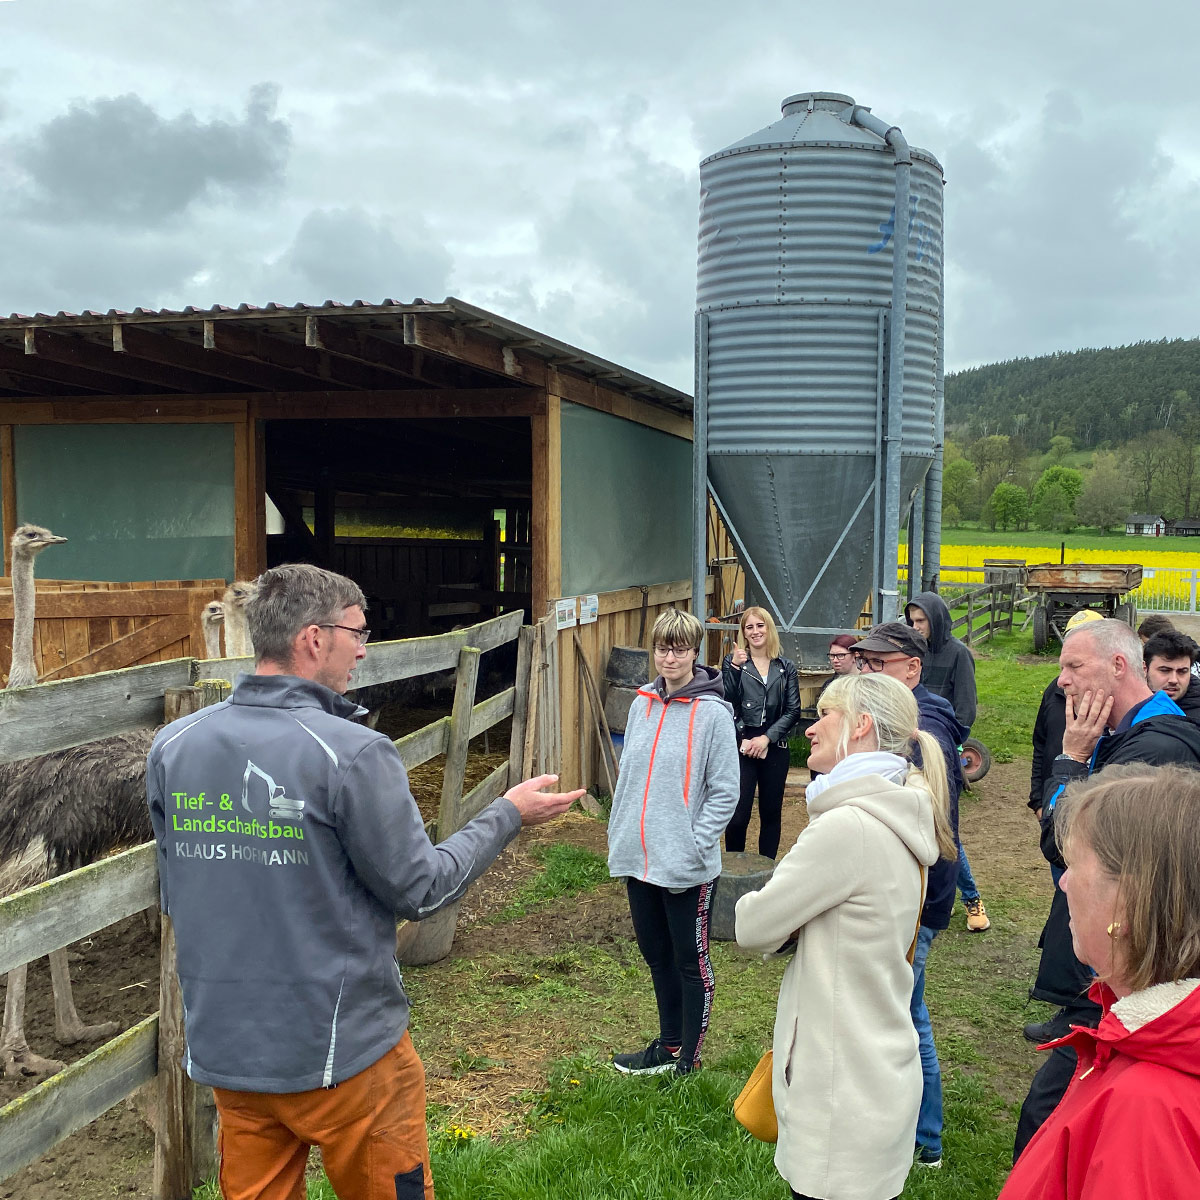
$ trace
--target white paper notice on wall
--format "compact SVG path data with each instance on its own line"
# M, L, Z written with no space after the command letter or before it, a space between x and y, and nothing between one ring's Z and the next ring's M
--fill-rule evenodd
M598 594L593 594L579 597L579 625L594 623L598 620Z
M1142 579L1151 579L1155 578L1155 573L1154 569L1148 569L1144 568L1142 574Z
M577 598L571 597L556 600L556 628L560 630L572 628L578 623L576 614Z

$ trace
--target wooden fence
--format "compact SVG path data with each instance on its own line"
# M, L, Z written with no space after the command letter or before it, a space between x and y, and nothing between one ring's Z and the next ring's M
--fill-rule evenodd
M951 610L966 606L966 613L952 622L950 630L969 646L977 642L987 641L997 632L1013 630L1015 609L1022 603L1019 594L1023 589L1015 582L982 585L959 592L947 591L943 596Z
M160 1010L0 1109L0 1180L12 1175L143 1085L157 1081L151 1122L155 1131L154 1200L190 1200L193 1188L215 1173L213 1112L208 1091L189 1081L182 1071L183 1031L171 922L163 919L160 966ZM446 754L441 802L436 820L426 823L435 838L446 837L517 780L524 751L532 629L521 630L521 613L511 613L447 635L371 645L354 678L357 687L456 669L453 713L395 742L407 768ZM250 659L181 660L0 692L0 762L21 759L162 721L164 698L173 688L212 693L212 681L227 680L251 666ZM0 974L64 947L158 903L157 861L151 842L0 900ZM463 787L469 739L512 716L511 757L464 796ZM480 653L519 639L516 684L477 705L474 696Z
M203 658L205 651L200 615L205 604L222 596L226 582L218 579L127 583L98 581L62 581L37 579L34 658L43 682L181 658ZM6 677L11 665L13 606L11 578L0 578L0 673Z

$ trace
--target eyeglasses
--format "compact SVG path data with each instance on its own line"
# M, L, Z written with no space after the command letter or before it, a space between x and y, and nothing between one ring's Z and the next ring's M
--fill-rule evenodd
M335 623L318 623L319 627L343 629L355 635L360 646L365 645L368 641L372 632L369 627L351 627Z
M888 662L897 661L908 656L898 654L885 657L869 657L861 654L855 656L857 669L861 672L865 671L873 673L882 672Z
M841 652L837 653L831 652L828 655L828 661L836 663L844 661L850 656L848 652Z
M656 658L664 658L673 657L678 659L683 658L693 652L693 648L689 647L683 647L655 645L653 651Z

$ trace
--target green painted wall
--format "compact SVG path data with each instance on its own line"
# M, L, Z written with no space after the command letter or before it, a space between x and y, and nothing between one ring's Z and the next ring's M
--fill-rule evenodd
M107 424L101 425L17 426L13 432L18 521L40 524L69 539L67 544L49 549L38 563L38 574L46 578L126 581L163 579L232 578L234 563L234 433L232 424Z
M561 409L562 595L583 594L689 578L691 573L692 442L605 413L563 401Z

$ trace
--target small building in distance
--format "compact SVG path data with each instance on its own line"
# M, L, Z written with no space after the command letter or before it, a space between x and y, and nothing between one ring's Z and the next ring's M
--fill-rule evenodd
M1125 531L1127 535L1155 537L1163 536L1167 531L1167 523L1161 515L1135 513L1127 517Z
M1166 532L1168 536L1180 536L1187 537L1200 536L1200 519L1192 518L1182 518L1167 522Z

